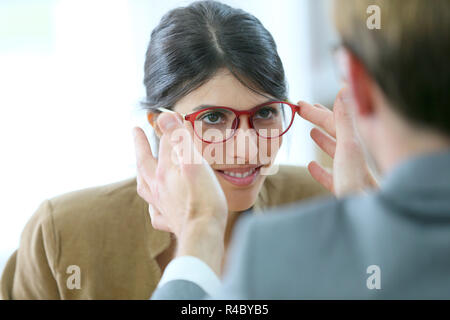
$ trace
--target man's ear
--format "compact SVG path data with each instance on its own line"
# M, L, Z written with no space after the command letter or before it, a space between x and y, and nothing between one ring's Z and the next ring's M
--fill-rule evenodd
M162 132L157 122L158 114L152 112L148 112L147 115L147 117L148 121L153 128L157 136L160 138L162 134Z
M354 99L356 107L356 111L359 116L370 116L374 111L373 97L374 83L371 77L363 64L355 55L348 51L348 80L349 84L348 84Z

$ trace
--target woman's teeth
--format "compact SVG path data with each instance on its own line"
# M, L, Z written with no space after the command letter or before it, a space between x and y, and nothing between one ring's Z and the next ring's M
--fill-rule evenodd
M240 178L244 178L254 173L256 169L252 169L246 172L241 173L226 171L224 171L224 174L228 175L228 176Z

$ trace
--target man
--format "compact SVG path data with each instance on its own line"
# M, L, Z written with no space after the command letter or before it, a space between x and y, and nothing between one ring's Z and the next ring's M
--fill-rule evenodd
M449 1L396 0L384 1L343 0L335 2L335 19L342 40L341 56L349 88L340 92L334 106L334 119L326 110L300 102L300 115L321 127L337 140L317 131L312 132L313 139L334 158L333 176L313 162L309 167L312 175L335 193L339 197L281 208L263 216L244 218L238 226L223 281L219 279L224 251L223 239L226 217L226 201L208 165L184 163L180 140L172 140L174 130L184 130L175 115L163 114L157 120L163 132L159 160L154 160L142 131L136 130L139 194L155 208L151 213L153 226L174 232L178 240L177 257L167 266L153 299L202 299L208 296L225 299L247 299L382 298L387 299L450 298L450 89L450 5ZM375 190L362 156L365 151L369 154L382 175L379 189ZM381 29L368 29L366 9L374 3L380 9ZM169 198L183 195L184 205L175 207ZM173 149L179 160L174 163L170 157ZM191 148L189 138L181 140ZM357 133L361 139L364 149L358 144Z

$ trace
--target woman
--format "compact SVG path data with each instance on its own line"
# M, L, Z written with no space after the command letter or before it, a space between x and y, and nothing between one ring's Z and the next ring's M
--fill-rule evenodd
M187 7L173 10L166 14L153 32L146 56L144 84L146 88L149 119L157 134L161 131L155 120L161 111L170 110L184 115L186 126L190 129L197 147L213 169L224 192L229 210L225 240L226 246L237 217L249 208L260 213L266 208L317 196L328 191L313 180L306 169L297 167L280 167L276 174L266 175L281 145L283 135L289 128L298 107L284 102L287 97L284 71L272 37L256 18L247 13L216 2L195 2ZM158 231L153 228L148 205L136 192L136 179L131 179L110 185L73 192L44 202L30 220L22 234L20 247L9 260L2 277L2 296L6 299L148 299L155 288L165 267L173 256L176 242L168 232Z

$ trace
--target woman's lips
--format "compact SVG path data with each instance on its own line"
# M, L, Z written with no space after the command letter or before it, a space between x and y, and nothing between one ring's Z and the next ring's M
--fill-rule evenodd
M259 173L261 166L257 167L249 168L237 168L222 170L214 170L217 172L226 180L234 185L239 186L247 186L253 183L256 179Z

